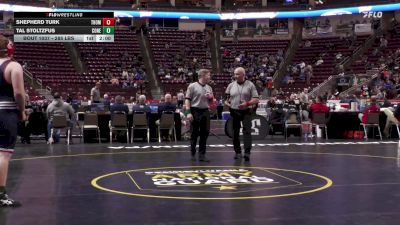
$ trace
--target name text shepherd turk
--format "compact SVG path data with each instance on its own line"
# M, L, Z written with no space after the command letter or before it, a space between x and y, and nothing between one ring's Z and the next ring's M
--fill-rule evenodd
M48 17L55 17L70 18L74 18L83 17L83 13L48 13Z
M16 25L30 25L43 24L58 25L60 24L60 20L31 20L27 19L21 20L22 19L17 19L15 22Z

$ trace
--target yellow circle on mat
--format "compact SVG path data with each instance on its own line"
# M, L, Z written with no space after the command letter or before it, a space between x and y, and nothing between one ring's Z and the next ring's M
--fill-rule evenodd
M312 173L301 171L284 169L274 168L252 167L246 167L224 166L183 166L181 167L171 167L151 168L141 169L122 171L106 174L95 178L91 181L92 186L98 189L108 192L125 195L132 196L144 197L153 198L174 199L193 200L237 200L256 199L271 198L286 197L300 195L308 194L324 190L332 186L333 182L332 180L324 176ZM266 195L243 197L187 197L175 196L147 194L132 193L114 190L100 186L98 183L99 180L115 175L132 172L144 171L148 170L171 169L181 169L183 168L236 168L257 169L283 171L287 172L303 174L319 178L325 181L325 184L315 188L315 187L309 190L298 192L274 195Z

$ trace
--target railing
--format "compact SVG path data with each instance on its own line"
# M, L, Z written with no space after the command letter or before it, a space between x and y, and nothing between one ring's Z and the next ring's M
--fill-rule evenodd
M347 95L351 94L359 88L359 87L368 83L372 80L373 80L378 77L379 73L375 73L375 74L369 77L370 78L362 81L360 78L357 83L357 84L354 85L348 89L344 91L339 94L340 97L343 97Z
M345 67L349 66L349 63L352 63L353 60L357 58L372 45L374 41L376 37L376 36L382 32L381 28L378 28L375 33L368 38L366 40L364 44L364 45L358 47L354 50L352 55L347 57L339 63ZM310 94L315 96L321 94L321 90L327 90L329 86L331 86L336 79L332 79L340 76L338 75L333 75L335 76L331 76L326 80L311 91ZM344 92L346 94L348 90L352 89L354 87L351 87L345 91L340 94L341 96Z
M302 33L300 32L296 33L298 34L293 34L292 40L291 40L289 45L286 51L284 56L284 60L281 63L276 71L273 76L273 81L275 88L279 88L280 84L280 82L276 82L282 77L283 72L291 61L294 54L298 46L298 44L301 39Z
M358 79L359 77L357 84L354 85L350 88L340 93L339 96L345 96L350 94L357 90L357 89L363 85L367 84L379 76L379 70L371 70L367 71L367 74L365 74L357 75ZM360 79L360 77L368 77L368 78L364 80Z
M367 38L362 46L357 47L357 49L353 51L353 52L352 56L348 57L341 63L345 68L350 65L353 61L360 57L361 53L362 54L370 48L375 40L376 36L380 34L382 31L380 27L379 29L377 29L375 33Z
M25 78L29 79L30 83L34 88L38 88L43 89L43 84L42 80L38 78L36 80L33 76L33 74L26 69L23 69L24 74ZM53 90L48 86L44 86L46 87L44 88L50 92Z
M322 83L320 84L316 87L310 92L309 91L309 96L317 96L321 94L322 90L327 90L331 89L328 87L330 86L334 83L332 82L336 82L336 78L340 77L338 76L340 75L330 75L329 78Z

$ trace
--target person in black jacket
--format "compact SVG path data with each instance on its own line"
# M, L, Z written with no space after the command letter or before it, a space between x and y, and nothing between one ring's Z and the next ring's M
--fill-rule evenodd
M129 109L127 105L123 103L122 97L119 95L115 97L115 104L113 104L110 108L110 112L113 113L117 111L125 112L127 114L129 113Z
M161 104L160 103L158 107L158 111L159 115L163 114L161 113L165 111L170 111L175 112L177 107L176 104L172 103L172 98L171 94L166 94L165 97L165 102Z
M144 95L140 95L138 99L138 103L137 104L133 106L132 110L133 112L137 111L146 112L144 113L149 114L151 111L150 107L147 105L146 104L146 96Z
M172 98L171 94L166 94L164 98L164 103L159 104L158 109L159 118L161 118L162 113L167 111L174 112L175 112L177 107L176 104L172 103ZM163 137L167 136L168 133L164 132L162 135ZM159 121L155 122L159 125ZM163 131L165 131L164 129ZM171 132L170 130L169 132Z

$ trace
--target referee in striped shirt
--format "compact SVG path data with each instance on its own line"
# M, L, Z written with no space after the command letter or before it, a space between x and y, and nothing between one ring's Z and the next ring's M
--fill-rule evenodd
M209 104L214 100L213 92L211 86L207 84L210 82L211 76L210 71L206 69L200 69L198 73L198 81L190 84L187 89L185 102L187 119L191 122L192 133L191 134L191 151L192 161L196 161L196 150L197 140L200 135L199 146L199 153L198 160L204 162L209 162L205 155L206 153L206 144L210 129L210 123Z
M233 124L233 143L235 152L235 156L234 158L238 160L242 158L242 153L239 136L241 125L241 121L243 125L243 134L244 148L245 152L244 157L245 161L249 161L252 144L251 127L251 122L253 111L253 106L259 103L259 96L256 88L254 84L250 81L245 79L245 68L239 67L234 70L235 81L231 82L228 86L225 93L226 95L226 99L225 104L229 106L230 114Z

